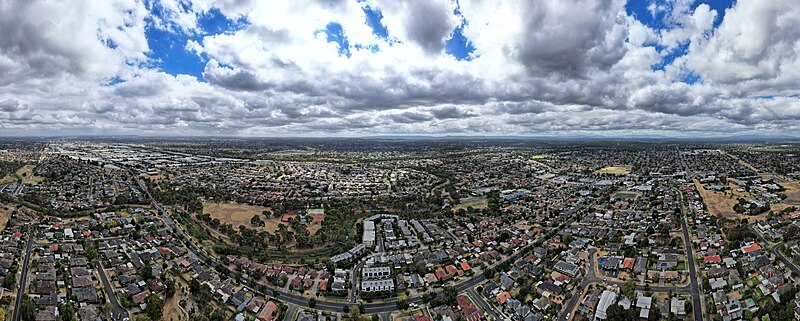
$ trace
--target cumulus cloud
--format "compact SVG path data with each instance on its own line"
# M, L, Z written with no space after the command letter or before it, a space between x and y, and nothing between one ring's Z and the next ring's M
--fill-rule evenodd
M15 112L19 110L19 103L17 100L9 99L4 101L0 101L0 111L7 112Z
M476 0L385 1L311 0L287 1L211 0L159 0L57 1L34 0L0 2L0 130L59 130L164 134L266 135L469 134L611 133L772 132L799 130L800 100L796 97L800 74L800 10L789 0L739 0L723 14L702 3L686 0L652 3L647 9L661 27L655 28L626 13L624 0L528 1ZM185 50L188 58L178 61L159 54L163 47L150 48L147 30L157 30L178 39L169 50ZM446 49L457 30L473 48L469 60L459 60ZM231 21L232 28L212 33L204 24L210 14ZM163 66L193 64L200 65L195 75L183 75ZM377 25L368 21L382 17Z

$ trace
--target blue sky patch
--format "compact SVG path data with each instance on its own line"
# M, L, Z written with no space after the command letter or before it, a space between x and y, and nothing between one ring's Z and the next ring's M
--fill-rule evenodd
M690 43L691 42L687 41L675 48L665 56L660 63L652 66L651 67L652 70L664 70L664 68L674 62L674 60L686 54L688 50ZM659 52L663 50L662 48Z
M381 21L383 17L380 10L374 9L367 5L362 8L364 12L366 17L366 21L367 25L371 27L375 35L384 39L388 39L388 29L383 25Z
M324 31L326 34L328 42L334 42L339 45L338 54L347 56L348 58L351 57L350 46L349 41L344 32L343 28L340 23L334 22L329 22Z
M655 30L663 30L675 27L665 24L665 20L672 10L672 2L656 0L629 0L626 4L626 13L634 17L643 24ZM717 11L717 16L713 23L714 28L718 27L725 15L725 9L733 7L737 1L734 0L704 0L693 2L690 7L691 13L701 4L707 4L713 10ZM650 6L666 6L666 10L655 10L655 17L650 10Z
M452 33L450 37L445 44L445 52L453 56L458 60L465 60L469 61L472 60L471 54L475 49L472 43L463 33L463 31L467 23L466 19L462 16L460 9L460 3L456 0L456 5L453 11L454 15L461 17L461 23Z
M100 85L105 86L113 86L126 81L122 80L119 76L115 76L108 79L103 83Z
M475 49L471 42L464 36L463 31L466 23L462 21L462 24L455 29L452 34L450 38L446 41L445 46L445 51L459 60L466 60L468 61L472 59L470 55Z
M185 49L187 42L192 40L202 43L203 36L234 32L240 30L248 25L247 17L243 16L235 19L229 19L217 9L213 8L199 16L197 21L200 32L193 34L188 34L172 27L172 31L157 28L151 19L148 23L145 33L150 50L147 56L153 60L153 65L160 70L173 76L181 74L190 75L201 81L205 81L202 74L208 57L198 55ZM148 6L154 16L163 16L162 9L158 3L152 3Z
M684 74L680 77L679 81L687 84L692 85L696 83L701 81L701 78L699 74L690 71Z
M204 14L198 17L198 24L205 34L218 34L234 32L240 30L249 25L249 23L246 16L241 16L234 20L227 17L216 8L213 8Z
M205 59L185 49L186 44L190 39L200 41L202 37L191 37L159 29L151 25L147 27L145 33L150 49L148 56L154 60L155 67L159 68L162 71L171 75L185 74L195 76L198 80L203 81L202 75L205 65Z

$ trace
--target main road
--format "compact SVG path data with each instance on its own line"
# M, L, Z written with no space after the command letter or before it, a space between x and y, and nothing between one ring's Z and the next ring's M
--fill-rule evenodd
M18 285L12 321L18 321L20 318L19 314L21 305L22 298L26 291L27 285L28 265L34 239L35 229L29 222L28 227L28 238L26 246L26 252L25 254L21 272L22 272Z
M690 276L690 290L692 298L693 306L694 320L703 320L703 308L699 289L697 279L696 265L695 262L696 260L693 251L693 247L687 224L688 217L685 210L685 205L682 192L678 191L680 204L679 205L683 219L681 219L682 228L683 236L684 234L685 245Z

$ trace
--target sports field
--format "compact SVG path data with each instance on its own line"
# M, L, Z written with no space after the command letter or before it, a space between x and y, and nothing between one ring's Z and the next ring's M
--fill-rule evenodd
M600 169L596 171L596 173L601 174L624 175L628 175L631 171L631 168L629 167L613 166L609 166Z

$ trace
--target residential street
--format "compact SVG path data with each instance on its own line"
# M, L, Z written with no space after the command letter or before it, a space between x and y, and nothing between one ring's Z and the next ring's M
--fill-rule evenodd
M28 266L34 238L35 228L31 225L27 225L29 226L28 237L26 244L26 249L21 271L21 276L18 282L18 286L16 298L14 308L13 320L11 321L16 321L20 320L19 312L23 295L26 293L27 288L27 284Z
M104 289L112 306L111 316L114 321L120 321L127 317L128 317L128 312L125 308L121 306L118 300L117 295L105 272L105 268L101 261L97 270L98 270Z

